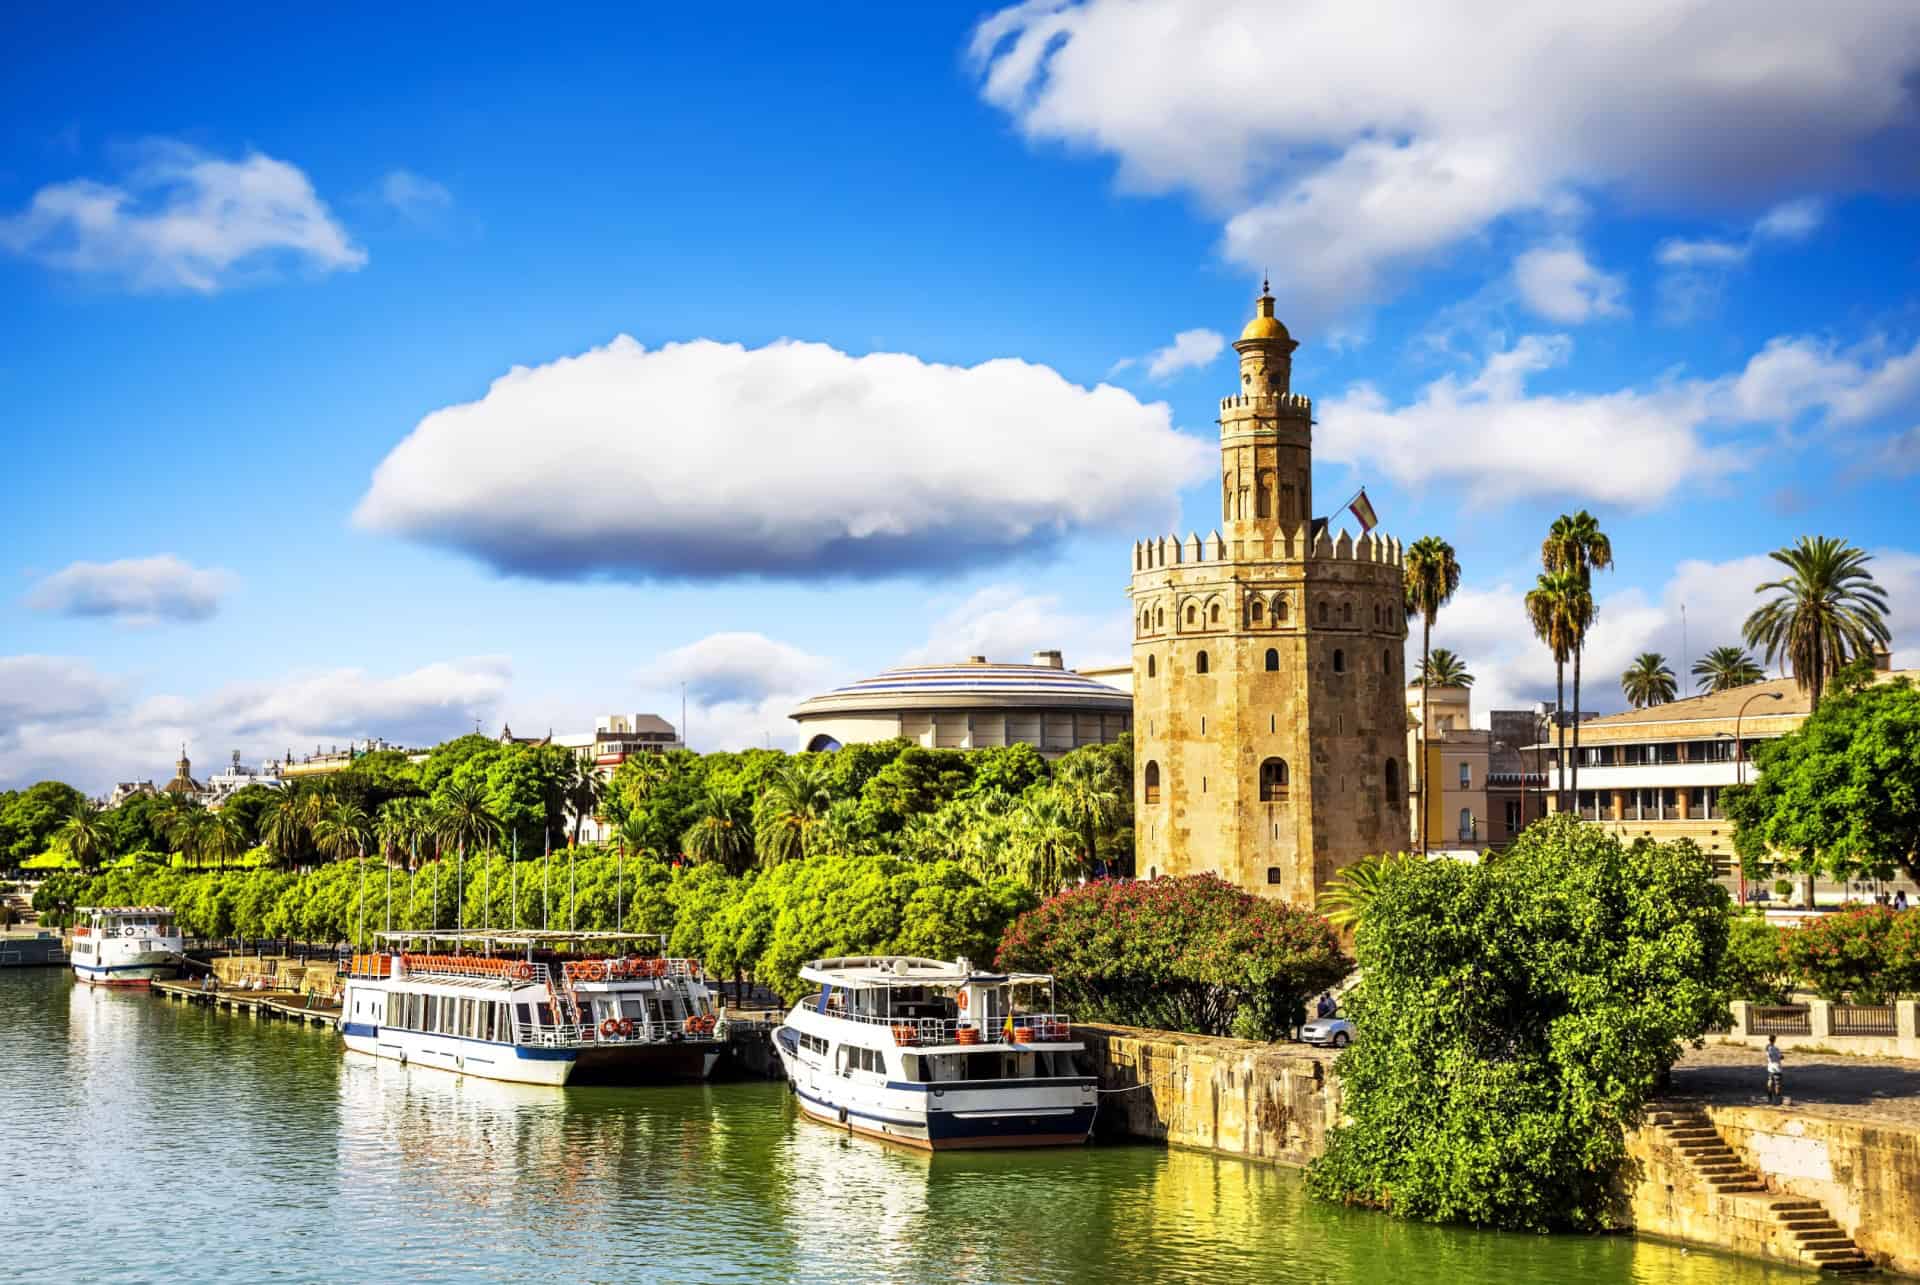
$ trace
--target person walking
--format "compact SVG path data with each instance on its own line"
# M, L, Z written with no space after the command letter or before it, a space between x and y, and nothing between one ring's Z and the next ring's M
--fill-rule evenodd
M1329 992L1323 992L1316 1005L1316 1016L1321 1019L1332 1018L1337 1010L1337 1004Z
M1909 904L1906 890L1902 889L1896 892L1893 901L1893 908L1898 911L1905 911Z
M1777 1044L1777 1037L1770 1035L1765 1049L1766 1067L1766 1094L1770 1103L1777 1104L1781 1101L1782 1091L1783 1052Z

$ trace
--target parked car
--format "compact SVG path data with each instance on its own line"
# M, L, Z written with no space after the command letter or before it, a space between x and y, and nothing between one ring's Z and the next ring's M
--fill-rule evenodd
M1338 1049L1346 1048L1354 1036L1354 1026L1349 1020L1339 1017L1315 1018L1301 1027L1301 1040L1317 1046L1331 1046Z

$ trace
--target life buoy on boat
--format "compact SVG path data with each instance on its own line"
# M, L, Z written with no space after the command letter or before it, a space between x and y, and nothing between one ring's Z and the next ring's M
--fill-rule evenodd
M609 1017L603 1021L600 1027L600 1034L604 1037L611 1037L620 1031L620 1019Z
M618 1028L618 1032L622 1038L629 1038L633 1035L634 1029L634 1022L630 1019L622 1019L619 1024Z
M520 962L515 965L513 975L516 979L524 981L533 978L533 968L531 964L526 962Z
M967 1011L968 1005L968 993L963 989L957 992L957 1007L958 1011L963 1013Z
M599 961L585 961L581 967L581 974L586 980L598 982L605 979L606 973L606 967Z

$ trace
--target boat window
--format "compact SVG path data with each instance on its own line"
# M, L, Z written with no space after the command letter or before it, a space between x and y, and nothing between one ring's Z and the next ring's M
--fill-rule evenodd
M519 1025L522 1029L529 1027L532 1023L531 1006L524 1001L515 1005L515 1012Z
M416 1029L427 1030L436 1029L437 997L432 995L421 996L421 1009L416 1013L414 1021L409 1024Z

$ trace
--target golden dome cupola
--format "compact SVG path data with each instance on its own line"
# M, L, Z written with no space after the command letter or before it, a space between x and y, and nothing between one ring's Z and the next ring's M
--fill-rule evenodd
M1267 280L1263 279L1262 290L1256 304L1256 313L1246 325L1234 346L1240 357L1243 395L1271 395L1287 393L1290 389L1291 355L1298 345L1275 315L1275 302Z

